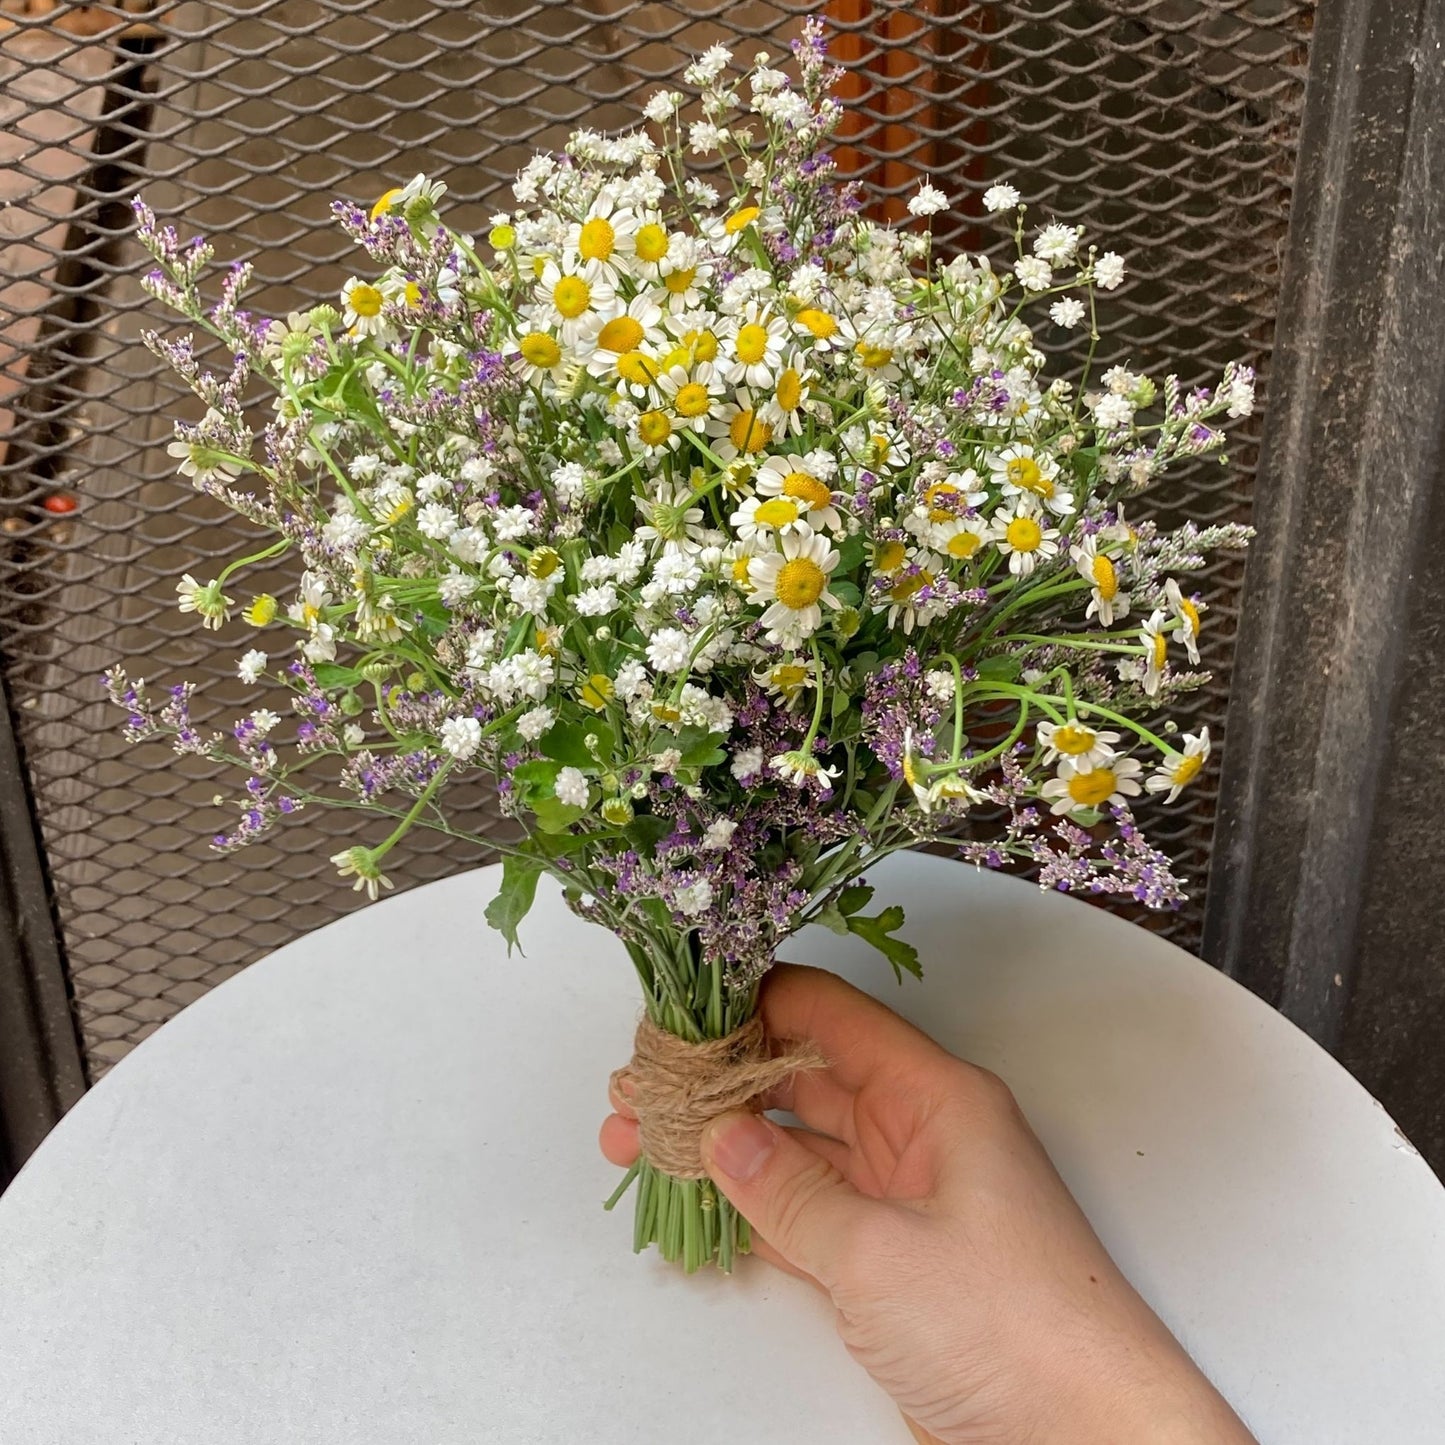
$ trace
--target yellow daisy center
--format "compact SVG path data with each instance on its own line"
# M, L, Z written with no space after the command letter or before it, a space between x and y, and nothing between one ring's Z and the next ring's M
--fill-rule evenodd
M651 712L654 718L665 723L677 723L682 719L680 710L664 702L654 702L651 706Z
M960 531L950 538L946 545L946 550L951 557L965 560L971 558L976 552L982 539L975 533L967 531Z
M1199 609L1191 600L1181 597L1177 608L1186 621L1191 636L1197 638L1200 632L1201 624Z
M670 420L664 413L654 410L643 414L638 420L638 434L646 445L655 446L663 444L671 434L672 428Z
M277 613L278 605L275 597L269 594L261 594L254 598L243 614L245 619L250 625L259 627L269 625L274 619Z
M499 251L510 250L516 243L516 233L514 227L506 223L495 226L491 229L488 236L489 242L493 248Z
M422 299L422 291L420 285L413 280L408 279L405 283L403 293L405 304L409 307L415 307L419 305Z
M709 329L689 331L683 339L691 347L694 358L699 362L713 362L717 357L719 344L716 335Z
M616 365L616 371L625 381L638 385L650 385L658 375L656 361L639 351L633 351L619 356Z
M544 546L535 550L527 561L527 571L533 578L544 579L551 576L563 562L560 554L553 548Z
M794 471L787 474L782 483L782 495L805 503L811 508L823 509L832 504L832 491L823 483L809 474L799 471Z
M832 337L838 329L838 323L830 314L815 308L805 308L797 314L796 320L817 339L826 340Z
M1005 533L1005 539L1014 552L1029 553L1037 550L1042 540L1042 529L1036 521L1028 517L1017 517L1008 524Z
M678 367L687 370L694 359L690 348L684 345L679 345L670 350L663 358L660 365L660 370L664 373Z
M775 399L780 409L785 412L792 412L799 406L802 398L802 382L797 370L788 367L779 376L775 391Z
M757 220L760 214L760 208L752 205L739 210L727 219L724 228L727 234L732 235L736 234Z
M676 268L664 278L664 286L672 295L681 295L686 293L692 286L696 277L697 267Z
M378 315L381 311L384 299L380 290L368 283L358 282L349 289L348 296L348 304L358 317L372 318Z
M598 333L597 344L599 349L621 354L634 351L644 339L644 330L641 324L631 316L623 315L607 322Z
M668 252L669 240L665 229L659 224L649 223L638 230L634 240L634 251L639 260L649 263L654 263L664 258Z
M736 355L741 362L751 365L761 361L765 355L769 338L766 328L756 323L751 323L741 327L737 335L735 345Z
M861 365L866 369L872 370L882 368L890 363L894 354L891 348L860 341L854 348Z
M902 768L904 779L911 787L921 786L922 778L919 770L916 766L912 754L905 751L902 757Z
M932 484L925 493L925 500L929 508L928 515L930 522L944 522L955 514L950 506L939 506L940 502L958 495L958 487L946 482Z
M1067 787L1070 798L1076 803L1083 806L1096 807L1106 802L1116 789L1116 776L1111 768L1095 768L1091 772L1073 775L1068 781Z
M614 684L608 676L599 673L591 675L580 691L579 697L584 705L596 711L601 711L614 693Z
M1199 753L1182 755L1169 765L1169 775L1172 783L1176 786L1182 787L1193 781L1202 770L1204 759Z
M391 188L384 192L371 208L370 219L374 222L389 211L397 200L404 194L400 188Z
M1092 730L1075 724L1065 724L1055 729L1051 736L1051 746L1060 753L1071 756L1078 756L1090 751L1095 744L1096 736Z
M926 570L905 576L899 579L888 594L893 602L902 604L908 602L927 585L933 582L934 576Z
M775 529L794 523L800 515L800 509L794 502L782 497L775 497L759 505L754 514L755 521Z
M880 434L875 434L870 437L869 444L870 455L874 465L881 466L887 464L891 450L891 444L888 438Z
M807 679L807 669L797 664L782 664L773 668L769 676L771 684L785 693L794 692L803 686Z
M1096 556L1091 569L1100 598L1105 601L1110 601L1118 594L1118 580L1117 571L1111 559L1105 556Z
M539 332L533 332L522 338L519 344L519 351L525 361L532 366L542 369L550 369L558 365L561 359L561 351L556 341L549 335Z
M604 261L609 258L615 248L616 241L614 228L608 220L595 216L582 225L578 245L578 252L585 261Z
M733 419L729 428L729 437L732 443L739 451L751 454L763 450L771 441L773 430L771 426L760 418L751 410L742 410Z
M591 300L591 287L584 279L574 276L565 276L559 280L553 288L552 299L557 312L566 319L575 319L587 310Z
M1036 492L1043 478L1041 469L1031 457L1014 457L1006 463L1005 474L1010 484L1024 490Z
M884 573L892 572L902 565L906 556L906 550L903 542L896 539L890 539L879 545L875 555L875 570Z
M679 389L674 400L674 404L679 414L687 418L693 418L705 414L709 409L712 400L706 388L702 383L690 382Z
M552 656L557 654L561 636L561 629L557 627L538 626L535 630L534 646L537 652L545 656Z
M732 564L732 572L733 580L740 585L747 585L749 578L749 564L751 559L744 555L736 558Z
M1167 659L1167 642L1164 633L1158 633L1152 637L1152 655L1155 668L1162 669Z
M787 607L794 610L802 610L816 603L826 585L826 573L811 559L799 557L785 562L778 572L776 583L776 597Z

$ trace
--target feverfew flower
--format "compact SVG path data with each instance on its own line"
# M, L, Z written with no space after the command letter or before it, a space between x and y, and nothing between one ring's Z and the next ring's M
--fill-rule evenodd
M1182 789L1195 780L1203 768L1210 754L1209 728L1205 727L1197 734L1183 733L1185 746L1181 752L1167 755L1152 775L1145 781L1144 788L1150 793L1166 793L1165 803L1173 803Z
M1056 815L1126 806L1128 797L1140 795L1141 786L1137 778L1142 770L1139 761L1128 757L1112 757L1101 763L1096 763L1087 771L1079 770L1069 758L1061 759L1057 776L1045 782L1040 791L1041 797L1052 802L1051 812Z

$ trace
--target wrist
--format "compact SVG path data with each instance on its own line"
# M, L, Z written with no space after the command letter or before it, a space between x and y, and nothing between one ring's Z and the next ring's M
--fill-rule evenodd
M1100 1364L1090 1371L1088 1380L1061 1396L1050 1430L1039 1437L1036 1445L1258 1445L1254 1438L1210 1381L1171 1336L1165 1347L1130 1351L1128 1357L1110 1367Z

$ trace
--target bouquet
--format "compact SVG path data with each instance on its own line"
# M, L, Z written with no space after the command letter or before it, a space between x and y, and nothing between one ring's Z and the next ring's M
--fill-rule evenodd
M188 684L155 698L117 667L106 678L132 740L168 735L177 752L230 762L245 772L236 823L213 846L234 851L316 805L363 808L379 816L376 841L336 854L337 871L376 898L392 851L417 827L500 850L505 862L487 920L514 945L542 873L558 879L570 908L618 936L637 971L645 1007L631 1067L644 1155L613 1196L636 1184L635 1241L687 1266L732 1266L749 1228L706 1179L696 1152L700 1125L815 1059L769 1055L755 1011L759 983L784 939L809 922L867 941L900 975L919 971L898 906L876 907L863 873L889 852L947 838L976 865L1031 864L1043 886L1174 905L1180 885L1132 820L1128 802L1143 791L1173 799L1204 767L1211 742L1160 720L1174 696L1197 686L1202 603L1178 580L1249 534L1237 525L1162 531L1124 508L1171 465L1220 451L1219 419L1251 412L1253 374L1235 365L1208 391L1120 367L1050 378L1033 326L1097 337L1097 295L1119 286L1125 263L1061 221L1031 228L1014 187L994 184L981 200L1012 227L1018 257L1007 271L976 255L935 255L929 220L950 202L925 182L896 228L872 223L825 148L842 114L816 22L794 47L794 76L759 59L740 74L716 46L684 72L696 100L663 90L645 106L646 127L613 138L579 130L562 153L534 156L512 186L516 206L474 238L444 224L441 185L419 175L366 210L342 201L333 213L365 258L338 298L277 320L240 309L249 267L233 266L211 305L199 290L213 248L180 239L138 203L139 234L157 262L148 291L225 344L229 373L203 370L190 339L145 336L207 407L169 446L185 476L271 539L209 580L181 577L179 607L219 630L236 614L266 635L238 659L239 678L289 688L290 716L259 708L218 734L192 722ZM479 838L448 801L449 784L479 771L492 778L513 842ZM295 595L239 598L242 573L289 558L299 567ZM258 433L248 419L263 388L273 409Z

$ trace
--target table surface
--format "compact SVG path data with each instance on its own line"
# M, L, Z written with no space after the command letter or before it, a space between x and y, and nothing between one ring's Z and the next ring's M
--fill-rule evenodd
M545 884L511 961L481 918L498 873L484 868L375 905L285 947L192 1006L124 1061L75 1107L0 1200L0 1413L6 1445L275 1445L449 1445L453 1442L661 1442L876 1445L908 1439L894 1411L840 1348L828 1310L810 1289L748 1259L733 1278L683 1275L630 1249L630 1210L599 1210L616 1177L594 1147L607 1073L626 1053L637 1010L635 983L618 944L570 915ZM1239 986L1152 935L1078 902L934 858L907 855L878 869L880 896L904 903L928 976L900 987L877 954L813 929L793 941L790 957L829 965L890 1002L953 1050L1004 1075L1115 1257L1268 1445L1438 1445L1445 1412L1445 1191L1378 1104L1317 1046Z

